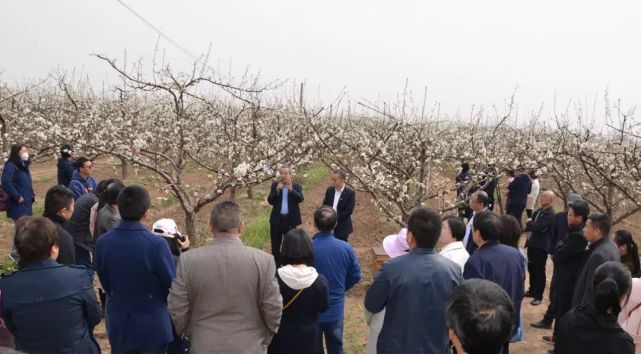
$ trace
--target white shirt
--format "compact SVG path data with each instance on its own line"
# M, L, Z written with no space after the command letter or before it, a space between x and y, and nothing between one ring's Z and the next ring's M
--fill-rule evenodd
M473 242L472 235L473 220L475 215L476 215L476 212L473 212L472 216L470 218L466 227L466 231L464 239L463 238L462 243L466 248L468 244L468 242Z
M335 189L335 193L332 208L338 213L337 208L340 197L345 187L344 185L343 188L339 191L336 187Z
M465 263L466 263L470 256L463 245L463 242L459 241L450 243L442 248L439 254L455 262L461 267L461 271L463 271Z

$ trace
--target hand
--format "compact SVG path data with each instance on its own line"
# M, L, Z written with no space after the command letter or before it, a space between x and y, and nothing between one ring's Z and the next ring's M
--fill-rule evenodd
M21 196L18 201L19 205L20 204L24 203L24 198Z
M87 190L89 193L93 192L93 188L89 187L91 188L87 188Z
M182 241L179 239L177 239L178 243L179 243L181 250L184 250L190 247L190 241L188 235L184 235L182 236L186 239L183 241Z
M278 182L277 187L276 187L279 192L284 186L285 185L281 182Z
M526 223L528 223L532 222L532 219L530 218L529 217L526 221Z

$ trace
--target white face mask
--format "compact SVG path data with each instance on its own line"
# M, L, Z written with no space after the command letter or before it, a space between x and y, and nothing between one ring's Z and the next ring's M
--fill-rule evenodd
M20 156L21 160L24 161L28 161L29 159L29 153L25 152L26 153L21 153Z

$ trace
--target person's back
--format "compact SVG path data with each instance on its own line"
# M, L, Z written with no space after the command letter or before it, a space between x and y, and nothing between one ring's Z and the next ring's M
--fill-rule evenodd
M68 187L71 181L74 171L75 171L74 162L68 158L60 157L57 163L57 177L58 185L62 185Z
M109 204L105 204L98 212L96 223L96 232L94 236L96 240L102 235L112 230L121 222L121 218L117 208Z
M514 180L508 185L509 193L508 201L511 206L521 206L524 208L526 207L528 195L531 190L531 180L527 173L521 173L520 175L516 176Z
M91 208L98 202L98 198L95 193L87 193L76 200L73 214L69 220L64 225L64 229L69 232L73 238L74 244L76 247L85 249L90 252L93 248L93 242L89 228Z

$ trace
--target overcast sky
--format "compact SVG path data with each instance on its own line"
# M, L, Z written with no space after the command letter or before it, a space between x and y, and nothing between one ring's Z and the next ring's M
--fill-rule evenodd
M303 0L173 0L122 0L189 51L198 55L204 53L211 43L214 63L231 63L237 71L249 66L261 72L265 80L282 79L306 83L312 93L328 102L345 86L353 100L387 98L402 90L406 79L418 97L422 97L422 87L428 86L430 101L441 102L443 112L467 114L473 104L486 106L504 101L518 84L519 110L523 115L544 103L551 109L555 90L564 106L570 98L589 99L609 88L611 96L621 98L626 107L641 102L641 1L541 0L537 1L499 0L474 1L340 0L307 1ZM42 77L54 69L80 69L98 84L116 77L109 68L89 53L98 52L121 58L125 48L130 59L142 56L150 60L158 35L115 0L4 0L0 12L0 70L4 70L2 80L22 80ZM168 42L160 40L175 67L185 67L193 60Z

